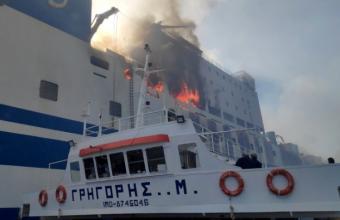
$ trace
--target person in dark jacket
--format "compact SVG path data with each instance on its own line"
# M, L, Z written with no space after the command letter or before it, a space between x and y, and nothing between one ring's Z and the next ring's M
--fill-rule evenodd
M243 153L241 158L238 159L235 165L241 167L243 169L249 169L251 166L251 160L249 156L250 155L248 155L244 153Z
M255 153L251 154L251 156L250 161L251 159L250 165L251 163L250 168L262 168L262 163L257 159L257 155Z
M328 159L328 164L334 164L335 162L334 158L330 157Z

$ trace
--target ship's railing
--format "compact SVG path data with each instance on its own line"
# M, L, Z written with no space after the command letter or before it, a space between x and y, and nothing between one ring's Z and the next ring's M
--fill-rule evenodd
M196 131L201 139L205 144L209 151L216 154L229 158L230 158L230 154L229 149L233 147L233 145L232 144L228 145L228 141L225 137L221 132L214 132L205 127L198 123L194 122L194 126L196 130Z
M171 121L176 120L176 113L168 109L164 109L159 111L147 112L140 115L136 115L123 118L106 122L102 122L100 118L99 125L87 126L85 121L84 123L84 127L83 136L99 136L125 130L132 129L137 128L135 127L140 127L159 124Z
M232 136L233 132L235 134L241 132L246 132L251 133L256 136L256 132L254 132L255 128L233 129L225 131L215 131L217 132L212 131L198 123L194 122L194 126L196 130L196 131L201 139L203 141L210 152L217 154L224 157L229 160L230 159L236 159L235 157L235 153L237 152L241 152L240 146L241 145L237 144L236 139Z

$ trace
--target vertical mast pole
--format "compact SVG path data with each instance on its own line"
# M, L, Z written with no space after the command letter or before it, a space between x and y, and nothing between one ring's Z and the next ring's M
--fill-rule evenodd
M140 127L143 126L143 111L145 103L147 86L147 82L149 75L149 61L151 53L151 51L148 44L145 44L144 50L146 51L146 56L144 68L144 73L141 84L139 96L139 99L137 113L136 121L137 119L136 126L136 127Z

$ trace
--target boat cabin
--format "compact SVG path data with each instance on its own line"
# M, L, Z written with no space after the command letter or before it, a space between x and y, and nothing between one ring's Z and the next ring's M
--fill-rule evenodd
M119 132L119 138L115 133L102 136L98 138L90 138L84 142L71 148L69 156L65 181L74 184L79 184L79 182L93 182L120 179L152 176L185 172L220 168L224 168L229 165L225 159L217 155L210 152L206 145L195 131L195 129L191 121L187 120L183 123L178 123L175 119L163 124L155 125L150 128L148 127L128 130Z

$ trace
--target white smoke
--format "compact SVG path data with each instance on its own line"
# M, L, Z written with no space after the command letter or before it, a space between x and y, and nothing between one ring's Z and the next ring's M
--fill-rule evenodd
M159 0L126 0L122 1L114 0L97 0L93 2L93 7L92 12L93 16L96 14L102 13L112 7L117 7L120 11L118 14L108 19L102 24L92 41L93 46L102 49L108 48L112 50L120 52L124 54L129 54L133 48L140 47L143 43L144 38L148 33L151 23L160 22L165 25L187 25L193 28L170 29L175 32L183 37L195 45L199 47L199 40L195 33L195 28L196 24L184 14L189 10L182 10L187 7L195 8L195 15L202 14L202 17L208 9L214 5L211 0L205 1L200 0L198 1Z

